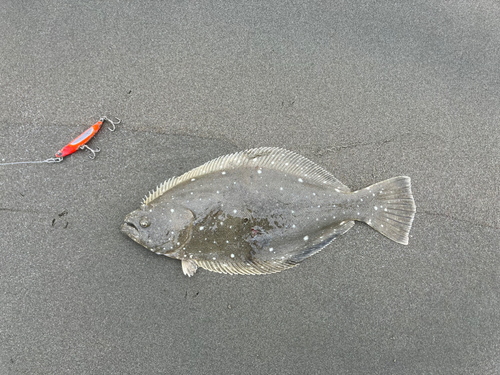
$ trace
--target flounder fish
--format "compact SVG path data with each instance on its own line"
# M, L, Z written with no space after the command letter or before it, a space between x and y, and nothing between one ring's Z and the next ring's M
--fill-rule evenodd
M353 227L356 221L362 221L395 242L406 245L416 209L412 195L410 178L401 175L353 192L330 173L304 157L285 149L268 147L251 149L217 158L178 177L170 178L145 197L140 208L126 216L122 231L135 241L155 253L181 260L184 274L191 277L199 267L219 273L252 275L275 273L295 266L316 253Z

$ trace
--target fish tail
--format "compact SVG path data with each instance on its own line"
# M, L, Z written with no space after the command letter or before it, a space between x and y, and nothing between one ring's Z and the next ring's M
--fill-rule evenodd
M362 220L382 234L395 242L407 245L410 231L416 210L416 208L411 190L411 178L404 176L399 176L377 183L359 191L364 193L371 205L369 214Z

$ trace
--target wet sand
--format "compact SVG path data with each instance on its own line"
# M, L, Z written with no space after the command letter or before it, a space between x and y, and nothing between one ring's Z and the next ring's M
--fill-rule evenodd
M0 166L0 374L441 374L500 374L500 219L499 215L500 103L500 7L484 0L473 5L426 1L410 5L301 2L294 4L272 1L262 5L245 2L212 5L135 2L64 2L51 0L28 5L10 1L0 5L0 161L45 160L104 115L116 115L124 121L113 134L103 128L88 146L102 150L93 161L85 150L77 152L58 164ZM417 211L408 247L394 243L361 223L327 248L294 269L268 276L227 276L200 270L192 279L183 275L180 262L148 252L119 231L125 215L138 207L144 195L167 178L178 175L217 156L257 146L279 146L295 151L321 165L354 190L397 175L411 176Z

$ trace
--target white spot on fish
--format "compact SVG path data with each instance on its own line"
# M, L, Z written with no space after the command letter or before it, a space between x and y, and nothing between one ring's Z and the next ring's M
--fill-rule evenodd
M236 256L233 254L230 255L232 259L233 258Z
M272 246L270 249L269 247L269 251L272 252L273 250Z
M260 174L262 173L262 170L260 169L256 172Z
M283 187L280 187L280 190L283 190Z
M373 208L376 210L378 210L378 207L376 206Z
M169 210L173 213L174 211L174 209Z
M302 178L299 178L298 181L302 183L303 182Z
M232 211L234 212L232 213L235 213L236 215L237 211L236 209Z
M303 239L305 240L303 241L308 241L309 237L307 236L306 235Z
M191 181L195 181L195 178L192 178Z
M293 223L292 228L296 228L296 225L294 224Z
M224 171L223 170L222 175L225 175L227 173Z
M199 229L200 231L204 230L204 226L200 226Z
M221 192L218 191L215 193L219 194Z
M384 208L384 211L387 211L387 208Z

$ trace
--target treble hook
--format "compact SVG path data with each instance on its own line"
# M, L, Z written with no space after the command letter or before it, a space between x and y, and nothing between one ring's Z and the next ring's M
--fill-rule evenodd
M93 154L89 155L90 160L91 159L94 159L96 155L96 153L100 152L100 149L97 147L95 150L91 148L85 144L79 147L79 149L83 150L84 149L88 149Z
M112 132L114 132L116 129L116 125L120 124L121 122L120 118L114 117L119 121L115 123L107 117L105 116L101 118L102 121L106 121L110 122L113 126L113 128L108 127L108 129Z

